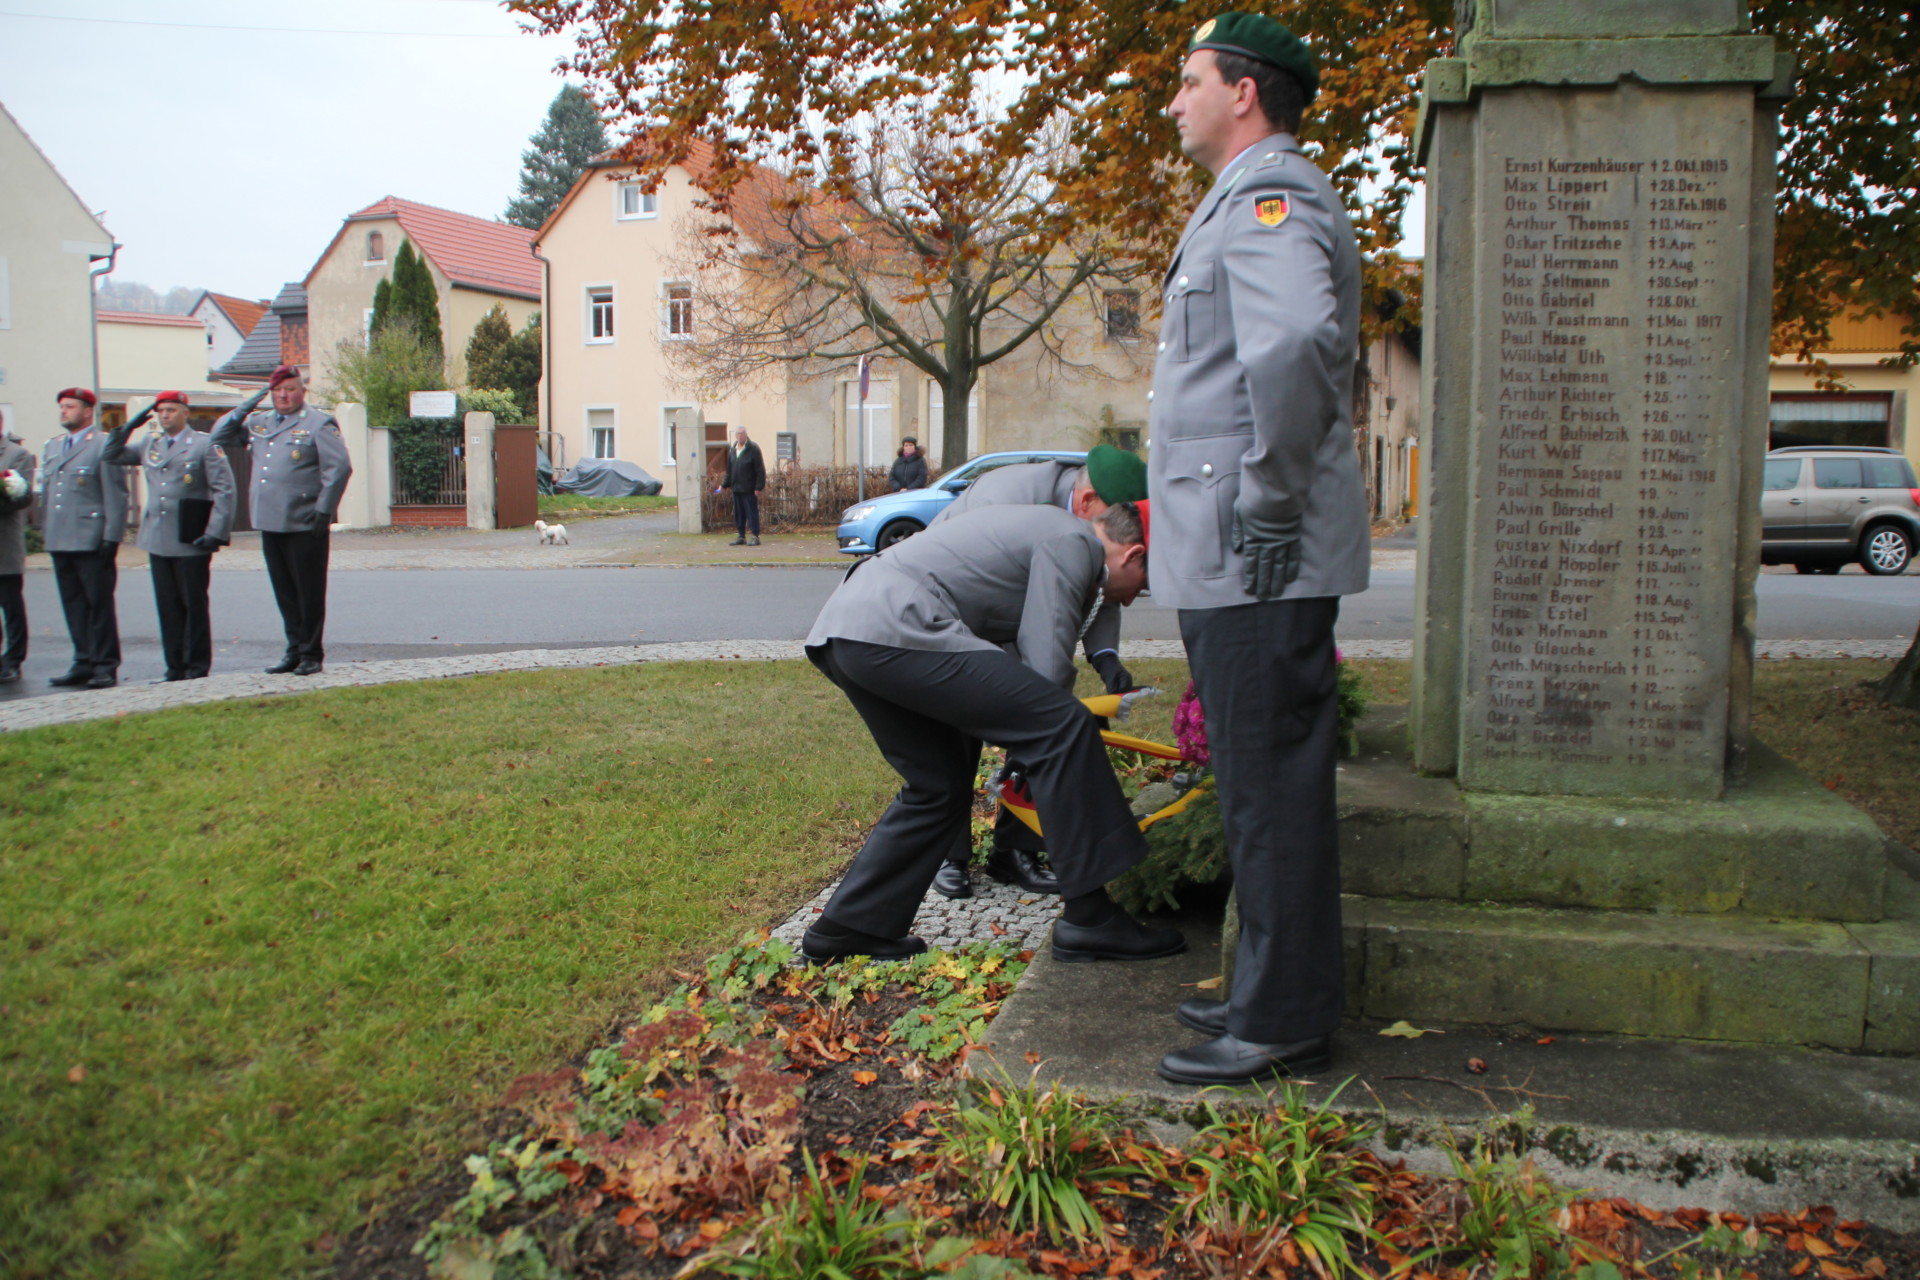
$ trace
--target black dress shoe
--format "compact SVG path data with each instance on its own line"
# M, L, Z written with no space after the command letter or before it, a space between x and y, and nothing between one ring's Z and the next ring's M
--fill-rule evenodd
M56 687L79 687L87 685L92 678L92 671L79 668L73 668L61 676L50 678L49 685Z
M955 900L971 898L973 893L968 867L963 863L943 862L932 883L933 889L946 898Z
M750 538L748 545L755 546L761 546L761 540L758 535L755 535Z
M1189 1028L1207 1035L1217 1037L1227 1033L1228 1002L1205 997L1192 997L1182 1002L1177 1008L1176 1017L1179 1022Z
M920 937L913 935L890 939L839 927L823 921L810 926L802 939L801 950L803 956L810 964L824 964L855 957L866 957L878 960L902 959L925 952L928 945Z
M1225 1034L1202 1044L1164 1056L1157 1073L1169 1081L1198 1086L1239 1086L1272 1077L1285 1077L1325 1071L1331 1064L1331 1036L1324 1036L1300 1041L1275 1044L1253 1043Z
M308 659L300 661L291 674L298 676L310 676L320 673L323 668L322 663L315 660Z
M746 545L746 539L743 535L730 541L727 545L732 546L742 546Z
M1071 963L1107 960L1120 961L1148 960L1178 954L1187 950L1187 942L1179 930L1144 925L1117 908L1105 923L1098 925L1074 925L1063 918L1055 922L1052 934L1052 956L1057 961Z
M984 866L985 873L998 882L1015 884L1027 892L1038 894L1058 894L1059 882L1054 873L1039 861L1038 855L1020 850L996 847L990 851Z
M87 687L95 689L111 688L117 686L117 674L112 671L95 672L87 681Z
M282 659L279 663L264 669L265 674L287 674L294 673L300 664L298 657L289 656Z
M21 679L21 673L17 667L5 664L0 664L0 684L7 684L17 682Z

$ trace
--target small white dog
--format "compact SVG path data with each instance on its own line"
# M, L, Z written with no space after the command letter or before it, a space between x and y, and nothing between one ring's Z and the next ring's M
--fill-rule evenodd
M542 545L571 544L564 524L549 524L537 519L534 524Z

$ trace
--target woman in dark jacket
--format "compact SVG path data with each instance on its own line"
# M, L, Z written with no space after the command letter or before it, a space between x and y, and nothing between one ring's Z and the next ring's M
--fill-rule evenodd
M916 439L910 436L903 439L895 461L891 466L890 477L893 492L927 487L929 480L928 466L925 457L918 449Z

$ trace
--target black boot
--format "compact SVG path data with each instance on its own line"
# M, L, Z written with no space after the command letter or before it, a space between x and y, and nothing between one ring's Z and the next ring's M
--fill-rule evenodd
M1285 1077L1325 1071L1331 1064L1331 1036L1321 1036L1293 1042L1264 1044L1242 1041L1227 1033L1205 1043L1166 1055L1157 1071L1164 1079L1196 1086L1236 1086L1271 1077Z
M1038 855L1021 850L995 845L984 865L986 874L1000 883L1013 884L1030 893L1041 894L1058 894L1059 882L1053 872L1039 860Z
M298 655L290 652L278 663L263 670L265 674L289 674L295 672L301 661Z
M933 881L932 888L946 898L955 900L971 898L973 894L967 863L948 861L943 862Z
M877 960L901 959L925 952L928 946L923 939L911 934L895 939L882 938L838 925L822 916L805 932L800 950L805 959L811 964L823 964L854 957L867 957Z
M1228 1001L1203 997L1192 997L1182 1002L1177 1008L1176 1017L1179 1022L1196 1031L1216 1037L1226 1034L1227 1025Z

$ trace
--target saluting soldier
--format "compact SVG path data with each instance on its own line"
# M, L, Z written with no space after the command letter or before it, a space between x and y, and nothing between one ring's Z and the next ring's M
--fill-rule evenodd
M4 421L0 419L0 631L5 643L0 645L0 685L17 682L28 651L27 623L23 587L27 512L31 508L35 460L17 436L6 434Z
M1143 501L1147 495L1146 465L1137 455L1102 443L1088 452L1084 463L1057 459L997 467L976 479L930 522L930 528L982 507L1000 505L1052 505L1083 519L1094 519L1116 504ZM1037 856L1044 850L1039 838L1010 814L1003 813L996 825L992 846L983 870L989 877L1034 893L1058 893L1058 880ZM1084 654L1110 694L1133 689L1133 675L1121 664L1118 651L1121 623L1121 606L1109 600L1100 610L1082 638ZM968 867L971 857L969 824L957 835L955 847L934 880L933 889L952 900L973 896Z
M128 447L133 422L112 433L104 459L111 464L143 467L146 495L137 545L148 553L165 663L165 682L202 678L209 675L212 655L209 594L212 553L229 541L235 501L235 482L225 453L207 433L191 428L189 400L178 390L164 390L156 397L152 412L160 426L137 447Z
M280 365L268 378L273 409L244 416L239 409L223 418L211 434L214 443L228 450L244 440L250 448L250 508L252 525L261 532L263 557L283 621L287 647L282 660L265 671L270 674L314 675L323 669L323 637L331 529L352 470L347 448L334 417L307 405L304 379L296 366Z
M54 687L114 687L121 655L114 595L117 579L117 554L126 523L128 496L125 472L102 461L108 437L93 424L97 396L85 387L71 387L57 393L60 421L66 433L49 441L40 459L44 482L44 540L51 557L73 649L70 671L49 681Z
M1368 521L1349 415L1359 326L1359 260L1354 236L1336 191L1294 140L1302 113L1318 88L1315 60L1295 34L1265 16L1226 12L1195 30L1171 108L1186 156L1217 177L1184 231L1165 278L1162 334L1152 388L1150 484L1157 523L1151 573L1158 602L1176 607L1209 739L1242 925L1228 999L1185 1001L1177 1016L1210 1040L1164 1057L1160 1073L1179 1082L1208 1086L1326 1068L1342 1008L1342 953L1335 795L1335 624L1340 596L1367 588L1369 564Z
M808 656L847 696L904 784L802 942L802 952L815 963L857 954L892 959L926 950L907 929L972 802L979 742L996 743L1024 761L1061 884L1064 911L1052 934L1053 955L1063 961L1148 959L1185 949L1178 931L1141 925L1110 900L1102 886L1144 858L1147 846L1107 760L1094 719L1072 695L1075 643L1105 598L1129 604L1145 585L1146 537L1138 508L1123 504L1090 524L1049 506L990 506L930 529L856 564L823 608L805 643Z

